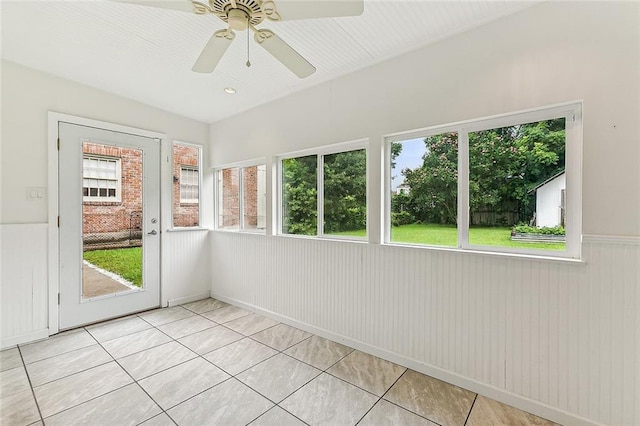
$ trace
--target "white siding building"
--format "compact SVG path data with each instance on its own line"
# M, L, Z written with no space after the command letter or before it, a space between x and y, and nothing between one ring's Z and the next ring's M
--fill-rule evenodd
M536 187L536 225L539 227L552 227L564 225L564 205L566 182L566 175L564 171L558 174Z

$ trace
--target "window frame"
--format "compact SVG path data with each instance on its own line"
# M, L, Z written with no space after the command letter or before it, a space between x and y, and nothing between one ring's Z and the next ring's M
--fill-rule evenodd
M94 160L101 160L112 161L116 163L116 179L106 179L102 178L86 177L84 173L84 165L83 168L83 180L86 179L116 181L116 196L114 197L90 196L92 195L83 196L83 202L92 203L122 203L122 158L118 157L105 156L90 154L82 154L83 163L85 159ZM82 185L84 191L84 181Z
M276 156L277 171L276 169L277 188L276 229L275 235L298 238L337 240L367 242L370 234L370 210L371 206L369 193L370 181L370 170L369 139L359 139L353 141L345 142L283 154ZM364 150L366 161L365 175L366 211L366 228L364 237L342 236L324 233L324 156L358 150ZM315 155L317 159L317 177L316 181L317 197L317 212L316 235L306 235L283 233L283 227L284 220L283 215L283 171L282 164L283 160Z
M269 221L269 210L268 195L269 191L268 166L267 160L263 158L228 164L214 168L214 229L218 231L237 233L245 233L261 235L266 235ZM265 214L265 228L245 228L244 199L244 168L264 166L265 170L265 187L266 191ZM223 170L238 168L238 187L239 221L238 228L224 228L220 227L219 219L220 215L220 177Z
M383 245L422 247L445 250L452 250L550 258L581 259L582 211L582 100L502 114L387 135L384 139L384 174ZM566 243L564 251L476 245L469 243L469 219L470 215L469 204L469 133L534 122L549 120L557 118L565 118L565 165L567 196L566 200ZM458 238L458 247L453 247L391 242L391 143L436 135L449 132L458 132L458 222L457 226Z
M175 203L173 189L171 195L171 225L170 229L175 230L198 230L203 228L202 223L203 216L202 213L202 194L203 174L202 170L203 158L203 145L173 140L171 144L171 176L173 180L173 169L175 165L174 150L175 145L190 147L198 149L198 162L197 166L198 176L198 198L197 202L189 203L183 203L181 199L181 188L179 188L178 201L178 206L185 204L194 205L192 204L197 204L198 208L198 226L175 226L174 207ZM182 167L194 167L194 166L179 164L181 175L182 173ZM172 180L172 188L174 183Z

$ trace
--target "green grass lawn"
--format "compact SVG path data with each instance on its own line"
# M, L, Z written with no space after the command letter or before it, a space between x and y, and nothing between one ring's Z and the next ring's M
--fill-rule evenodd
M457 230L455 226L449 225L419 224L411 224L391 228L391 241L398 243L420 244L453 247L457 247ZM505 227L471 227L469 234L469 242L474 245L552 250L565 250L565 243L549 243L512 241L510 237L511 228ZM366 230L360 230L340 233L335 235L343 235L364 237L366 234Z
M84 259L87 261L100 268L114 273L133 283L138 287L142 286L142 247L133 247L131 248L115 249L97 250L84 252Z

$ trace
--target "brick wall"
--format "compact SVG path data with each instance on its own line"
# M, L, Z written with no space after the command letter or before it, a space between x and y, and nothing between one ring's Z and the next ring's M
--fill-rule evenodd
M248 167L243 169L244 215L244 227L247 229L253 229L257 228L258 222L258 170L257 165L253 167Z
M142 208L142 150L132 149L109 146L86 142L83 145L83 154L90 154L98 156L121 159L121 202L101 202L95 201L83 202L83 235L90 234L99 234L126 231L133 227L140 227L140 216Z
M188 227L199 226L199 203L180 203L180 185L181 167L186 166L198 168L199 164L199 149L193 146L174 144L173 149L173 223L175 227Z
M225 228L235 228L239 227L239 214L240 210L239 203L239 169L235 168L231 168L222 170L222 196L220 209L221 211L221 216L219 226Z
M265 224L266 194L265 165L242 168L244 220L244 229L249 229L264 228ZM239 228L240 224L239 173L239 168L230 168L222 170L221 185L220 211L219 226L222 228Z

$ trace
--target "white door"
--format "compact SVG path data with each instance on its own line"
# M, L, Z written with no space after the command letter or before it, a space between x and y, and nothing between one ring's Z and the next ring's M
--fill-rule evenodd
M59 126L60 149L59 154L60 276L59 328L66 329L160 306L159 264L160 246L160 141L152 138L61 122Z

